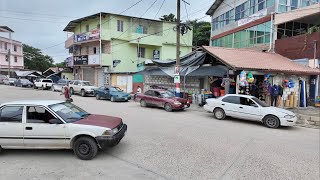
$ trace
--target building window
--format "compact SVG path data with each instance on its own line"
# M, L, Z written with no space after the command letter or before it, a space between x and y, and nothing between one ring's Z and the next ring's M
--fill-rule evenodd
M219 16L219 26L221 29L224 25L225 21L224 15L226 14L223 14Z
M256 0L250 0L250 7L249 14L251 15L255 13L256 11Z
M8 43L5 43L4 45L4 49L7 50L8 48Z
M297 9L298 7L298 0L291 0L291 10Z
M97 54L97 48L95 46L93 49L93 53L96 54Z
M139 51L137 47L137 56L141 58L145 58L145 48L141 47L139 47Z
M235 20L237 21L246 17L247 17L247 6L248 2L246 2L236 7L235 12Z
M17 47L18 46L14 45L14 52L17 52Z
M123 32L123 21L119 20L117 20L117 31L122 32Z
M86 54L90 55L89 54L89 46L86 46Z
M97 24L97 29L100 29L100 24Z
M14 62L17 63L17 56L14 57Z
M101 47L101 52L104 53L105 53L105 44L102 44Z
M90 28L89 30L89 25L86 25L86 32L89 32Z
M8 63L9 59L9 56L7 55L6 54L5 59Z

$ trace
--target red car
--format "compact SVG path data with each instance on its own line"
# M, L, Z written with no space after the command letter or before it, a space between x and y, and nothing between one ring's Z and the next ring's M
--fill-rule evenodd
M175 96L172 92L166 90L156 89L152 89L154 90L149 90L147 91L143 94L137 94L136 98L135 100L139 102L142 107L151 106L161 107L165 109L166 111L170 112L174 110L180 110L191 107L190 106L190 102L187 100L182 98L176 97Z

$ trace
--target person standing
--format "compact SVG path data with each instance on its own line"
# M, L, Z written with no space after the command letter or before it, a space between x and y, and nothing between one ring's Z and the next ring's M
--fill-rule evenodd
M271 106L275 106L276 108L278 100L279 90L277 85L273 85L275 86L272 86L271 95Z
M67 84L66 86L65 84L64 88L64 92L60 95L64 94L65 100L67 102L72 102L73 101L71 97L70 90Z

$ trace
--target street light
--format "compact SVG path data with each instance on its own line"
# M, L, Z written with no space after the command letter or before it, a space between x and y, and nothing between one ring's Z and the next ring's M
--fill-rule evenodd
M11 33L15 32L7 26L0 26L0 32L5 32L9 33L10 47L8 51L8 78L10 78L10 73L11 57L12 41Z

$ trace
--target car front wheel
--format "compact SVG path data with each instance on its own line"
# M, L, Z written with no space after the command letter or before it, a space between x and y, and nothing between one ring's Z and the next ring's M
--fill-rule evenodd
M110 99L111 102L115 102L115 98L112 96Z
M98 151L98 147L97 144L92 138L88 137L80 137L80 138L76 140L73 146L73 150L76 156L80 159L85 160L89 160L93 159L96 155Z
M280 121L276 116L272 115L269 115L265 117L263 122L266 127L271 128L278 128L280 125Z
M224 110L220 108L216 108L213 113L214 113L215 118L219 120L221 120L225 119L225 115L226 117Z
M167 103L166 103L164 107L164 109L168 112L172 112L173 109L172 108L171 104Z
M102 99L101 98L99 94L96 94L96 99L98 100Z
M146 107L147 105L145 100L141 100L140 103L141 107Z
M85 95L85 90L81 90L81 96L84 97Z

